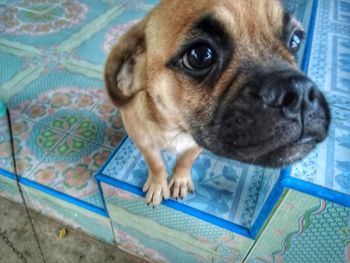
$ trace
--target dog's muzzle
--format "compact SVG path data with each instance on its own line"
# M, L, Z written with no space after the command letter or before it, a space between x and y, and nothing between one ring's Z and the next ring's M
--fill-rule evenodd
M225 102L219 106L212 123L207 128L209 133L201 131L194 136L200 145L219 155L250 163L274 167L283 166L301 159L312 150L315 146L326 138L328 132L330 120L330 113L326 99L315 83L301 73L293 69L281 71L274 71L250 77L242 87L238 95L233 98L222 98Z

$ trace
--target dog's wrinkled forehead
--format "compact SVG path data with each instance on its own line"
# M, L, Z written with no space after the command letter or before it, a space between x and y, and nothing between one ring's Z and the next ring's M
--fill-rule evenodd
M164 0L150 13L146 29L146 37L149 49L154 49L149 52L157 55L158 59L168 59L189 37L195 37L198 32L205 30L211 30L219 36L224 37L229 37L236 42L247 44L252 43L255 50L258 46L262 50L267 47L273 47L275 39L283 35L283 29L289 17L286 18L286 14L279 0L184 0L180 1Z

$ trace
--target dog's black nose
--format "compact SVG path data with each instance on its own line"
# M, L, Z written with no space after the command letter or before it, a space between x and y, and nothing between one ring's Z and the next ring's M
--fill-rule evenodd
M259 95L265 105L276 107L280 107L283 111L284 115L288 118L299 118L302 113L308 111L313 111L318 107L318 103L319 99L322 95L315 84L308 78L302 75L298 75L292 76L285 76L272 78L266 83L263 86L259 93Z

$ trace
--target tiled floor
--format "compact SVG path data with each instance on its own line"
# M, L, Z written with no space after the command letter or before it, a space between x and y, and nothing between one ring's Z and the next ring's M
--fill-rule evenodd
M88 0L74 1L62 1L40 0L34 2L28 1L2 1L0 3L0 97L5 103L10 112L17 169L18 174L29 179L102 208L102 200L96 194L98 190L93 176L125 135L118 112L109 102L103 91L103 64L110 49L119 35L144 15L156 2L148 0L140 1L112 0L94 1ZM11 171L10 156L0 156L0 167ZM0 139L0 148L8 147Z
M318 151L314 151L309 157L293 167L294 171L292 175L302 180L311 182L343 193L350 194L350 0L340 0L324 1L320 0L319 3L315 30L314 41L310 60L309 75L319 86L326 94L332 114L332 120L330 133L326 141L320 146Z
M154 0L105 0L97 1L87 0L55 1L51 0L23 1L0 0L0 98L4 100L10 111L17 168L20 175L98 206L102 206L102 201L96 197L97 185L92 178L125 134L117 110L109 103L104 94L102 77L104 61L111 47L119 35L141 18L158 1ZM319 55L312 55L309 75L326 91L333 110L333 127L330 142L335 142L326 145L319 158L334 157L330 162L330 167L336 167L333 178L329 182L330 187L345 192L349 192L349 164L348 160L349 146L349 111L349 34L349 2L342 0L319 1L320 10L315 32L325 32L316 34L314 52ZM5 143L8 136L5 126L1 124L0 135L0 167L11 171L11 156L2 153L9 152L9 146ZM291 2L285 1L288 7L302 20L306 8L305 1L296 0ZM307 177L309 172L313 172L312 157L304 160L312 165L303 164L295 167L295 176L300 177ZM324 65L334 65L331 70ZM301 167L307 167L306 173Z

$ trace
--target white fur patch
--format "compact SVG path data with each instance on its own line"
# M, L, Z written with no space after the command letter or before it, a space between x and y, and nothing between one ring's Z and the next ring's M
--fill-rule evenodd
M165 144L166 149L180 155L189 149L197 145L192 137L192 136L187 133L175 131L167 134L166 139L167 137L166 146Z

